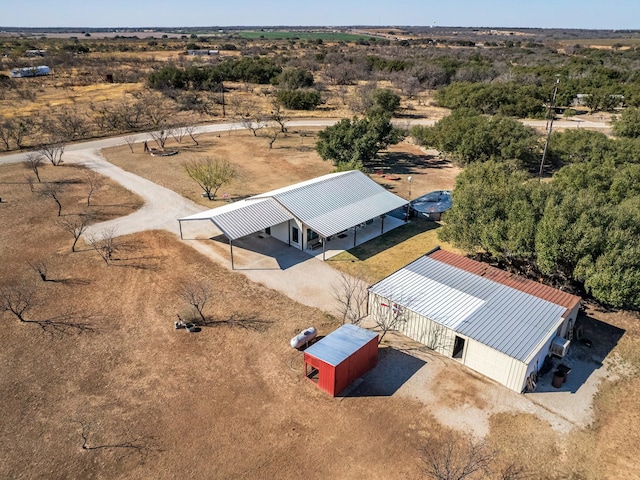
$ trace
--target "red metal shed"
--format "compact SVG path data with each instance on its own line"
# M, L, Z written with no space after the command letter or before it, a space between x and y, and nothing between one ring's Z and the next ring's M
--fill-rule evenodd
M321 389L334 396L338 394L354 381L376 366L378 357L378 334L351 324L345 324L304 351L305 375Z

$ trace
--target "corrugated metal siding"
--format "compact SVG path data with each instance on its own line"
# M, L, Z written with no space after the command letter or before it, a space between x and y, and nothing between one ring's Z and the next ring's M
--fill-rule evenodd
M310 365L318 370L318 380L317 385L319 389L328 393L334 397L336 393L335 388L336 379L335 374L335 367L317 358L307 354L305 350L304 356L304 360L306 364Z
M211 216L211 220L229 239L234 240L246 236L264 229L293 219L293 216L284 209L273 199L267 199L258 201L245 201L241 207L232 210L220 212L216 212Z
M305 356L308 355L315 357L325 362L330 365L337 366L355 352L359 349L378 336L377 333L361 328L351 324L345 324L305 350Z
M398 330L403 334L412 339L425 345L429 348L445 356L452 356L455 335L454 331L413 311L409 310L406 313L406 321L400 323ZM370 294L369 299L369 314L374 317L388 315L388 302L387 298L374 294Z
M497 282L426 256L420 258L371 287L370 291L401 305L470 338L474 339L520 361L525 361L533 351L554 329L566 308Z

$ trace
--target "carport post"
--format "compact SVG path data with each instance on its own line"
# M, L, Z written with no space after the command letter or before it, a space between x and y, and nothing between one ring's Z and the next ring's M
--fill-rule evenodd
M355 226L354 227L354 241L353 245L354 247L356 246L357 234L357 227L358 229L357 225Z
M233 240L229 239L230 248L231 264L232 270L234 270L234 263L233 250L232 241Z
M179 220L179 224L180 236L181 240L183 240L183 236L181 220L179 218L178 222Z
M380 214L381 222L381 234L385 233L384 232L384 220L386 216L387 215L383 214L381 216Z
M323 243L322 241L323 247L323 261L327 260L325 259L326 243L326 237L322 237L323 239Z

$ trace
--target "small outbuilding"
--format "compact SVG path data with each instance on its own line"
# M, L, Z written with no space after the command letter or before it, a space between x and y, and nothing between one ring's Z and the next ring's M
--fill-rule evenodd
M570 345L581 301L579 297L465 257L437 248L395 272L369 288L369 314L375 317L393 315L401 333L454 360L518 392L535 390L537 376L547 356L563 357Z
M15 78L33 77L49 75L51 72L50 67L43 65L39 66L19 68L15 68L10 70L10 77Z
M335 397L352 383L377 365L378 355L378 334L351 324L345 324L308 348L304 352L305 375L311 381L317 384L320 389Z

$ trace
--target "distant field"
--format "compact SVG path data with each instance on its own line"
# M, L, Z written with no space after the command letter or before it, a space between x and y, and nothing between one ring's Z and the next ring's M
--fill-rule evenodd
M315 40L319 39L330 42L345 41L354 41L372 38L365 35L357 35L339 32L314 32L292 31L241 31L237 33L240 37L250 39L259 39L282 40L292 39Z
M586 46L599 47L597 46L606 47L611 47L615 45L625 47L636 47L640 46L640 38L615 38L599 39L595 38L591 39L587 38L575 38L577 39L565 40L560 41L561 44L568 46L578 44Z

